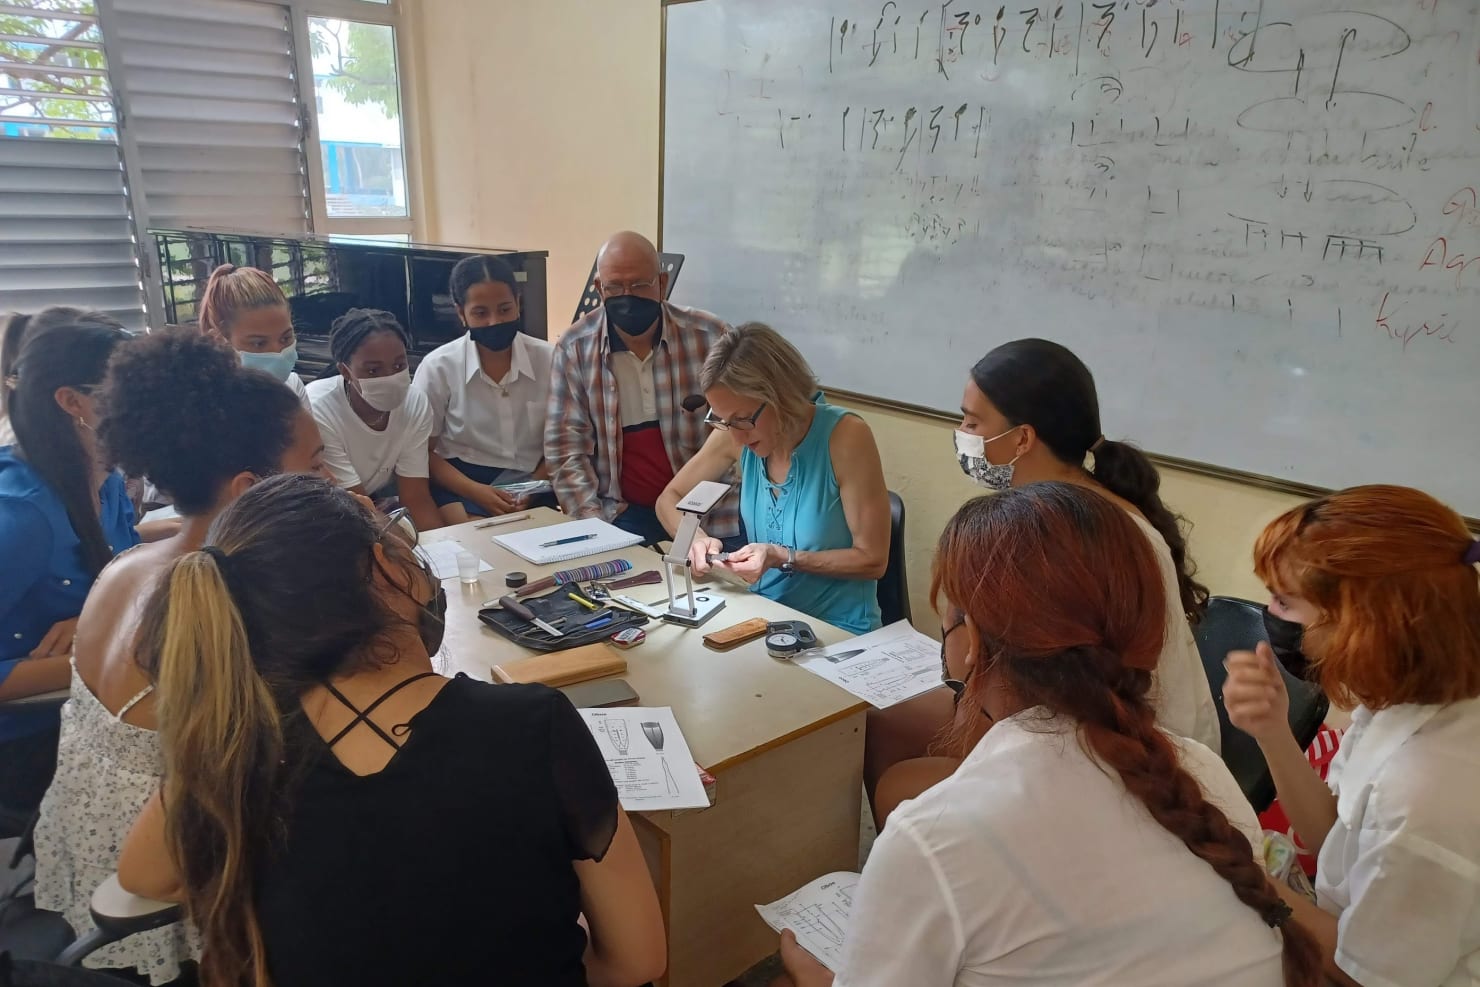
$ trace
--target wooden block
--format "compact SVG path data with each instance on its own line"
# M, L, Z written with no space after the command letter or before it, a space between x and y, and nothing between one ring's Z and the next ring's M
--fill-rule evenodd
M768 622L765 618L758 617L746 620L718 631L707 634L702 639L705 645L715 650L725 651L762 636L766 633Z
M492 673L495 681L506 683L537 683L558 687L624 673L628 667L627 661L620 652L603 642L591 645L504 662L493 666Z

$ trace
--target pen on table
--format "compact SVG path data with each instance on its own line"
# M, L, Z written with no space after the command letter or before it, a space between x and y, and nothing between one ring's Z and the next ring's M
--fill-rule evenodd
M556 547L594 539L599 536L595 533L585 534L563 538L540 544L539 547L544 548Z
M474 525L475 530L496 526L528 519L531 514L525 513L515 515L507 515L484 521Z

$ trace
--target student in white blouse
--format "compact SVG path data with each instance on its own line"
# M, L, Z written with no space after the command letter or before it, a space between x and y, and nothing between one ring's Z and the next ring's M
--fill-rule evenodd
M1268 647L1230 654L1224 696L1231 722L1257 739L1273 774L1281 804L1306 847L1317 853L1316 904L1287 891L1297 921L1317 935L1332 980L1362 987L1470 987L1480 983L1480 641L1480 549L1459 515L1419 490L1394 486L1367 486L1344 490L1293 509L1267 526L1255 548L1255 570L1270 588L1272 614L1305 626L1302 645L1323 688L1339 703L1356 708L1323 784L1288 729L1288 698Z
M355 308L336 318L331 330L330 347L339 375L307 385L312 409L325 445L325 461L339 485L376 500L397 496L420 531L442 526L442 520L429 488L428 447L433 417L424 395L412 391L408 359L409 336L393 315L387 311Z
M430 352L417 369L413 388L427 399L433 418L430 464L433 496L447 523L459 523L471 516L506 514L526 504L495 486L548 477L543 450L546 407L549 394L553 345L522 332L523 322L519 286L510 265L495 256L476 256L463 259L453 269L449 287L460 318L469 333Z
M943 619L942 675L959 700L949 742L966 757L952 776L896 809L861 875L837 984L853 987L997 987L1001 985L1315 987L1320 962L1310 935L1285 922L1289 912L1254 856L1259 824L1224 765L1205 747L1159 728L1149 694L1164 638L1165 592L1155 553L1138 524L1114 502L1081 486L1043 481L968 502L949 523L938 545L932 591ZM784 934L781 956L796 987L830 984L833 976Z

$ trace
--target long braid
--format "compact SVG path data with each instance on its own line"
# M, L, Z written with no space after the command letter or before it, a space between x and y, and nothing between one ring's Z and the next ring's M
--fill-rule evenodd
M1254 857L1253 850L1244 834L1232 825L1221 810L1207 800L1199 783L1182 767L1175 747L1155 725L1153 708L1144 699L1150 680L1149 672L1118 668L1110 673L1117 680L1114 691L1099 692L1099 709L1080 710L1081 735L1085 744L1097 759L1117 772L1126 790L1138 798L1155 820L1228 883L1241 902L1282 933L1284 974L1287 987L1316 987L1320 982L1322 962L1316 941L1308 931L1289 918L1289 910ZM1106 655L1106 664L1118 664L1118 659Z

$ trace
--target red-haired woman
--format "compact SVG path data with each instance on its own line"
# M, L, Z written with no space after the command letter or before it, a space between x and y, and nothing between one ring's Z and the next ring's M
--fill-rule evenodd
M1480 983L1480 636L1480 548L1456 513L1420 491L1376 484L1345 490L1295 508L1268 525L1255 546L1255 570L1270 589L1272 614L1304 625L1303 648L1324 690L1342 705L1354 705L1353 721L1324 782L1313 772L1287 726L1288 698L1268 647L1229 655L1225 700L1231 721L1257 739L1274 776L1280 802L1305 845L1318 854L1315 903L1286 892L1298 922L1314 933L1323 950L1328 974L1339 983L1364 987L1456 987Z
M1320 961L1310 934L1286 921L1290 912L1254 857L1257 822L1225 766L1207 748L1159 729L1149 695L1165 632L1165 593L1156 555L1137 522L1112 500L1080 486L1043 481L968 502L949 523L939 543L931 592L944 621L943 674L960 699L955 735L963 762L951 776L897 809L875 847L857 888L838 983L854 987L964 987L1044 984L1231 987L1314 987ZM799 987L830 984L832 976L784 933L781 952L791 980ZM983 736L969 722L983 718L994 724Z

